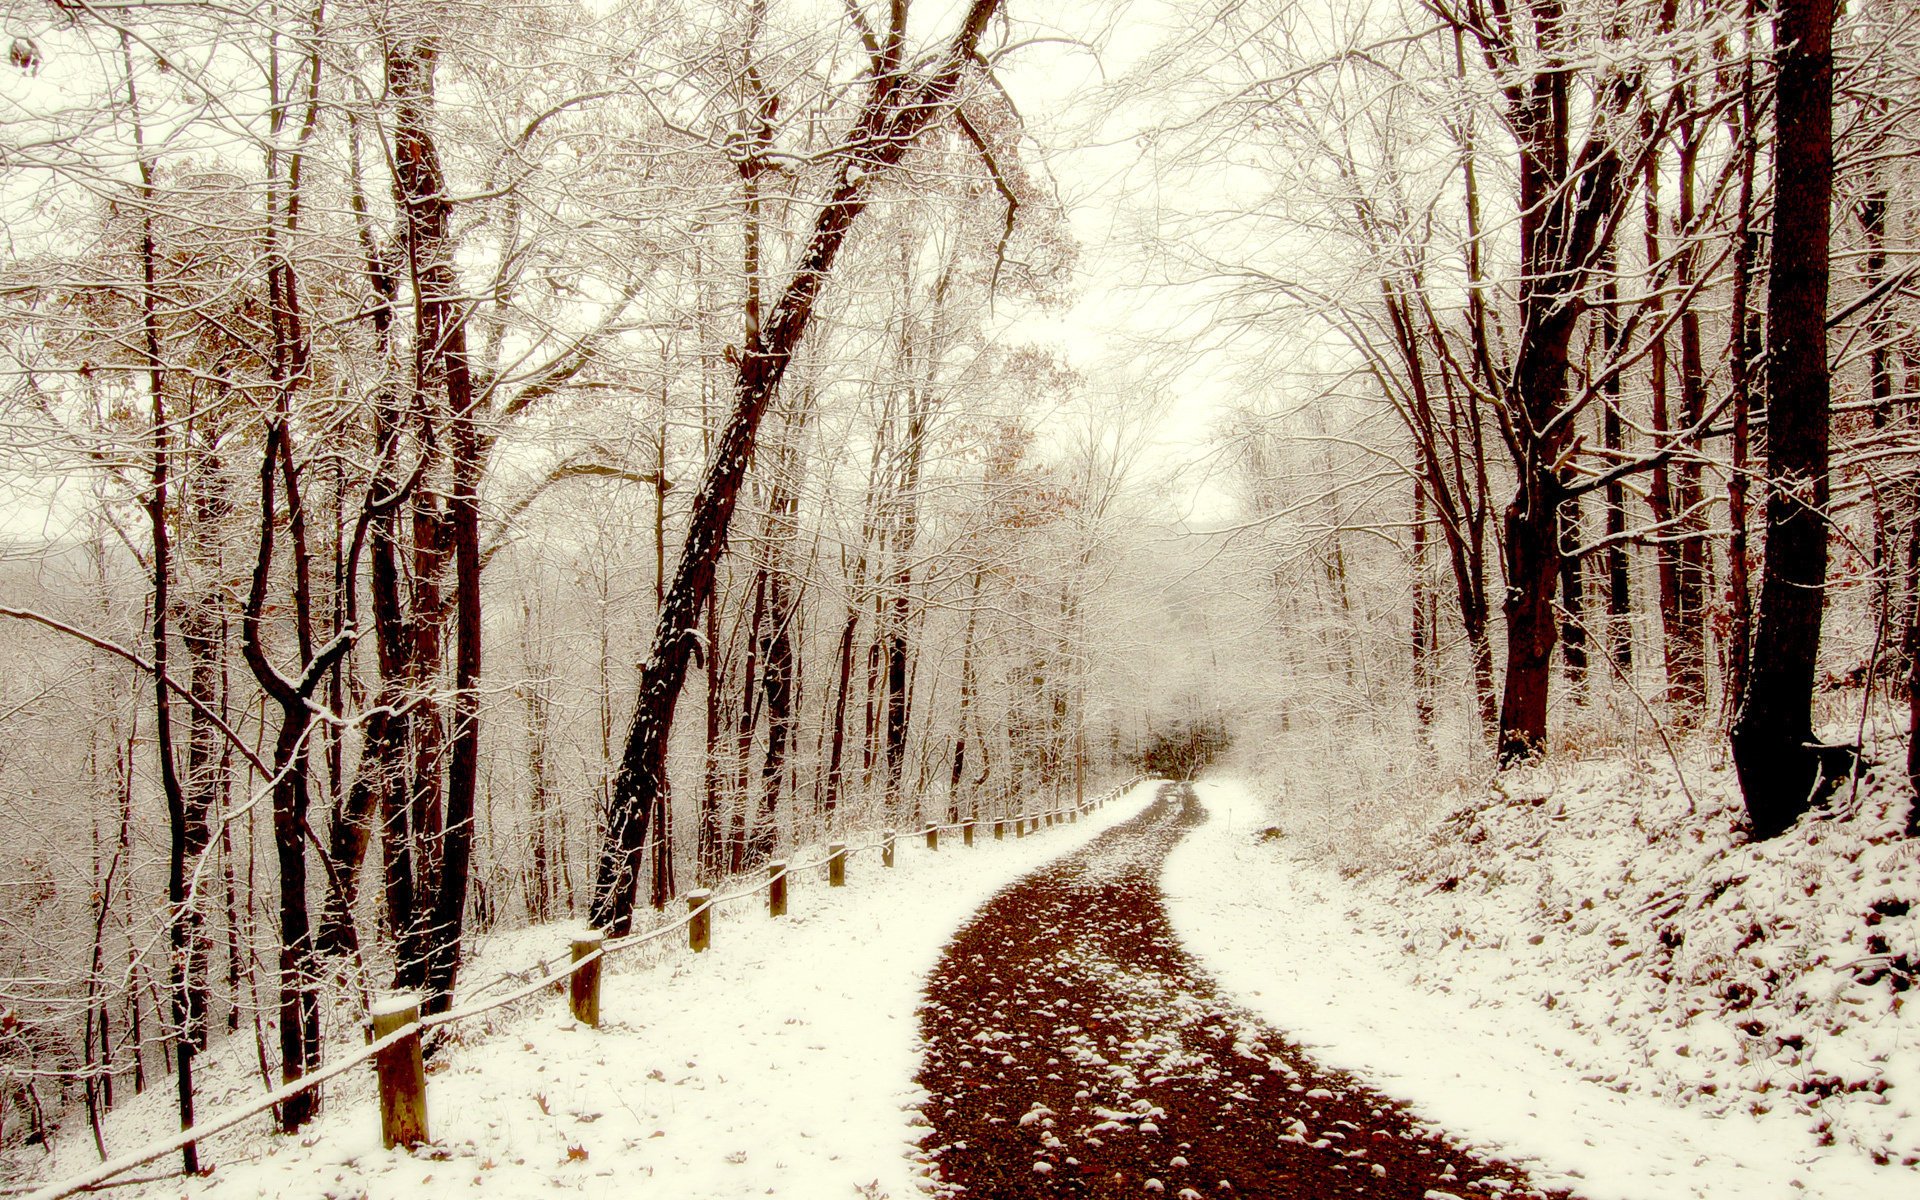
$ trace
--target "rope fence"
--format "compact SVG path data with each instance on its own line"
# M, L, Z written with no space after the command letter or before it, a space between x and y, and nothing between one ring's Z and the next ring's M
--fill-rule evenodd
M78 1173L26 1193L26 1200L56 1200L94 1189L121 1174L227 1130L373 1060L378 1077L383 1140L387 1147L417 1145L429 1140L422 1038L426 1033L514 1005L550 989L566 988L573 1017L583 1025L599 1027L601 967L609 955L661 940L685 929L692 952L706 951L711 942L711 915L718 907L765 894L770 916L785 914L788 879L795 873L828 868L830 887L845 885L845 863L853 856L879 849L884 867L893 868L900 831L888 829L855 846L833 841L825 857L794 864L782 859L768 863L767 877L715 896L709 888L689 892L686 913L643 932L612 939L590 930L573 939L568 953L537 962L537 976L500 995L474 999L440 1013L421 1016L418 996L403 992L379 998L369 1008L369 1041L357 1050L252 1101ZM1016 837L1092 813L1144 780L1136 776L1084 802L990 819L997 841L1012 827ZM937 852L940 835L960 831L965 845L973 845L978 818L924 826L913 832Z

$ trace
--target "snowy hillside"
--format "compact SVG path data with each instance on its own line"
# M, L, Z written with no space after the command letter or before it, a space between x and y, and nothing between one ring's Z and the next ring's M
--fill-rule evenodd
M1690 761L1684 790L1672 769L1615 762L1552 765L1504 776L1498 786L1426 830L1338 856L1305 789L1263 795L1225 783L1201 787L1214 819L1177 852L1166 873L1177 926L1203 960L1253 1009L1463 1132L1538 1159L1538 1176L1594 1197L1696 1197L1745 1195L1900 1196L1920 1187L1920 1013L1910 1001L1920 942L1910 905L1920 897L1920 847L1898 835L1906 814L1903 780L1870 774L1857 794L1769 843L1746 842L1730 769Z

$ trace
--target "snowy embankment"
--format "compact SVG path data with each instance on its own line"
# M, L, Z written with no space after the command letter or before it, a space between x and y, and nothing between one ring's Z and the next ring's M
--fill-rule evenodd
M1336 1066L1350 1069L1461 1136L1520 1159L1543 1182L1594 1200L1681 1200L1793 1196L1875 1198L1920 1194L1920 1013L1887 963L1920 960L1909 902L1920 897L1920 847L1895 835L1905 804L1870 786L1850 819L1811 820L1780 840L1749 846L1736 831L1737 805L1725 776L1691 779L1698 802L1688 800L1667 773L1588 763L1557 773L1545 768L1449 818L1424 841L1338 872L1274 825L1309 818L1230 783L1200 785L1210 818L1170 858L1163 878L1176 930L1237 999Z
M681 936L609 961L598 1031L574 1024L562 995L542 994L463 1027L428 1067L430 1144L413 1153L382 1150L371 1070L353 1072L327 1091L323 1113L297 1140L269 1136L262 1118L206 1147L213 1174L191 1185L174 1178L127 1191L136 1195L301 1198L531 1196L551 1193L709 1198L775 1195L897 1197L918 1194L918 1017L922 985L951 934L1002 886L1138 812L1154 789L1145 784L1087 818L996 842L984 824L970 850L953 834L931 853L919 837L900 837L896 869L884 870L875 851L850 859L846 889L828 889L824 868L793 876L788 917L768 918L761 896L716 910L710 951L694 956ZM107 1128L110 1150L121 1151L168 1130L166 1098L158 1088L113 1114ZM471 977L489 978L485 962L565 945L565 928L515 932L506 947L484 948ZM89 1165L92 1142L77 1130L44 1178Z

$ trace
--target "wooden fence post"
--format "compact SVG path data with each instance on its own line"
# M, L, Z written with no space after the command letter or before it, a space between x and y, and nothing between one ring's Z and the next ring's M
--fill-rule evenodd
M570 1007L575 1020L587 1026L597 1028L600 1024L600 989L604 959L603 952L605 937L602 931L588 931L571 942L572 960L575 964L600 951L602 956L584 966L577 966L570 976L569 987Z
M1017 839L1026 837L1026 819L1022 816L1014 818L1014 823L1015 835Z
M995 840L1003 840L1005 835L1005 823L1004 819L997 819L994 823L993 830Z
M711 907L712 891L708 889L698 889L688 894L687 903L691 917L688 927L690 949L696 953L709 949L711 930Z
M925 836L927 848L932 851L937 851L939 832L938 827L933 825L928 825L925 830Z
M786 915L787 910L787 861L777 860L769 863L768 868L769 879L767 903L770 918Z
M895 850L896 832L890 829L885 831L883 837L882 856L883 868L893 868L895 864Z
M829 873L829 882L831 887L844 887L846 882L846 862L847 848L845 842L836 842L829 845L830 856L828 861Z
M1078 812L1078 808L1068 809L1067 818L1069 823L1077 823Z
M374 1062L378 1080L383 1142L386 1148L417 1146L429 1139L421 1040L417 1024L419 1017L419 996L412 993L398 993L376 1000L370 1010L372 1034L375 1042L412 1024L413 1032L375 1054Z
M962 832L964 845L970 847L974 845L975 823L970 820L963 824Z

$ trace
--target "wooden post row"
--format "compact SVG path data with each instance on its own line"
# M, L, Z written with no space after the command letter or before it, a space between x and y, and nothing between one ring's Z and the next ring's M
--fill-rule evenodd
M375 1042L408 1026L414 1026L413 1033L374 1053L380 1104L383 1142L386 1148L417 1146L429 1139L421 1041L417 1024L419 1017L419 997L411 993L400 993L381 998L373 1004L370 1011L372 1034Z
M421 1040L417 1031L376 1053L374 1061L378 1078L383 1140L387 1148L416 1146L429 1139ZM597 953L603 955L569 974L569 1001L572 1014L579 1023L597 1028L600 1023L600 989L606 936L600 931L588 931L571 942L571 960L577 964ZM413 993L398 993L374 1003L371 1012L372 1036L376 1041L419 1021L419 999ZM688 938L692 952L706 951L711 945L711 889L697 889L686 896L689 911ZM787 914L787 861L769 863L768 915L776 917ZM847 848L844 842L830 843L829 886L845 887ZM888 829L883 836L882 859L884 867L894 867L896 832ZM929 850L938 850L939 828L929 824L924 831ZM1016 816L1013 821L1016 838L1025 836L1030 819ZM974 845L975 822L962 823L963 843ZM994 820L994 838L1004 840L1007 820ZM1051 825L1055 814L1048 813L1044 819ZM1069 812L1069 822L1078 816Z
M604 954L583 966L577 966L570 976L569 991L570 1008L576 1021L596 1029L600 1023L600 990ZM576 964L604 949L604 932L589 931L571 942L572 961Z
M713 895L710 889L699 889L687 894L687 902L691 918L688 925L689 944L691 951L700 952L709 949L711 932L711 909L709 905Z
M777 917L785 915L787 911L787 863L784 859L769 863L768 910L770 917Z

